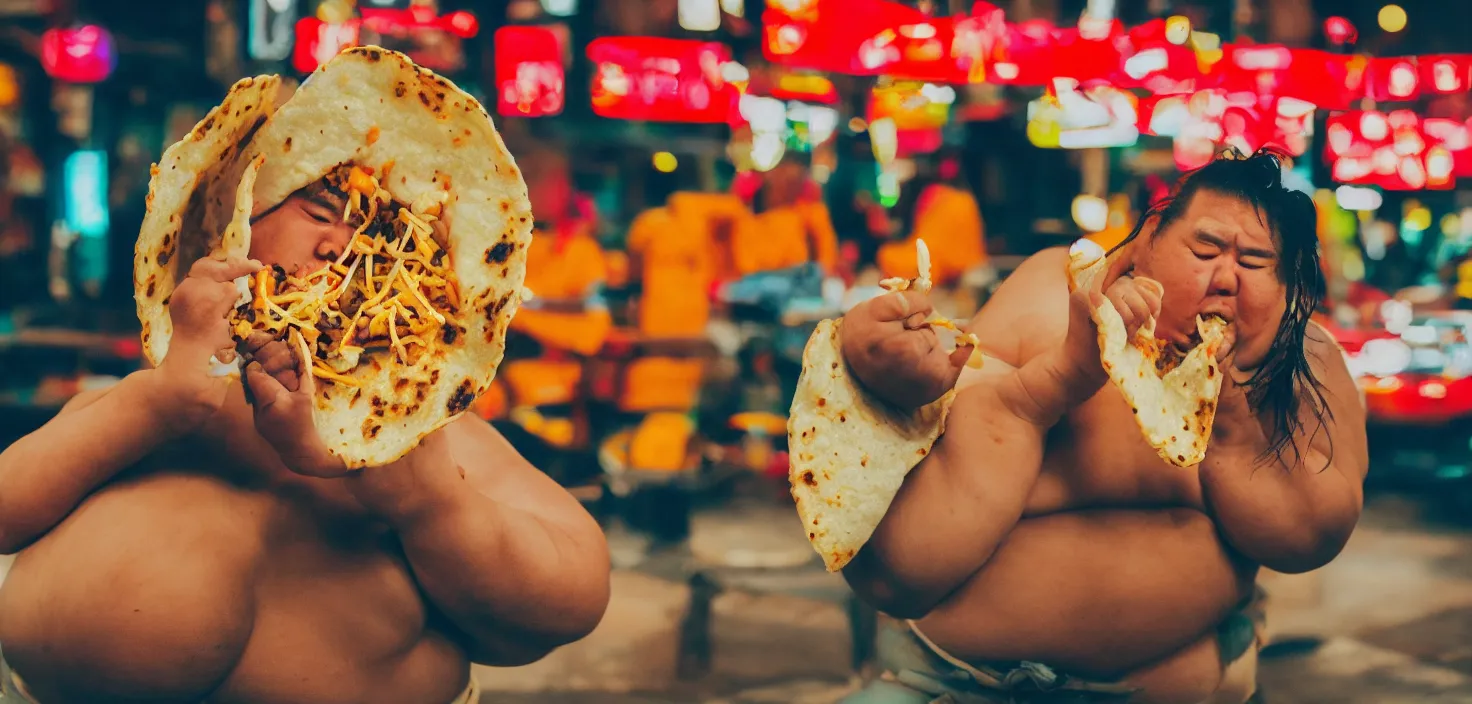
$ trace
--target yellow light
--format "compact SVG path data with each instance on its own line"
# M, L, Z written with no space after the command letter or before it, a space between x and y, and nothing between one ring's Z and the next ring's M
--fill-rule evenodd
M1378 23L1381 29L1387 32L1393 33L1398 32L1404 29L1407 23L1407 13L1400 5L1388 4L1381 8L1378 14Z
M866 131L868 127L866 122L863 118L855 117L848 122L848 129L855 133L858 133Z
M1455 213L1444 215L1440 222L1441 229L1445 237L1452 238L1457 238L1461 232L1461 219L1459 215Z
M893 119L887 117L876 120L868 125L874 157L882 165L887 165L897 157L897 126Z
M678 166L677 158L670 152L661 151L653 154L653 165L656 170L663 173L672 173Z
M1406 214L1405 219L1406 226L1418 231L1425 231L1430 227L1432 218L1430 210L1424 207L1416 207Z

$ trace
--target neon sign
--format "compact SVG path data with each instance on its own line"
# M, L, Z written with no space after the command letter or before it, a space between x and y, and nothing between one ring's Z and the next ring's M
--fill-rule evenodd
M730 61L730 49L720 43L647 37L608 37L593 40L586 52L595 67L591 89L593 112L602 117L631 120L700 123L726 123L732 116L740 92L722 76L722 66Z
M251 0L249 11L248 41L248 53L252 59L264 61L279 61L285 59L291 55L293 41L294 5L293 0Z
M65 159L63 170L65 199L64 209L66 226L72 232L84 238L98 238L106 236L109 226L109 218L107 202L107 158L105 152L94 150L75 151Z
M105 30L93 24L72 28L47 30L43 35L41 42L41 63L47 74L56 79L73 83L97 83L107 78L117 65L117 54L111 35Z
M1039 99L1029 103L1027 133L1030 141L1038 147L1074 149L1131 146L1138 140L1138 108L1133 95L1107 85L1082 90L1074 79L1055 79L1053 90Z
M380 9L365 7L360 10L361 17L351 17L339 22L327 22L317 17L303 18L296 23L296 45L293 55L293 67L304 73L313 71L342 50L359 44L365 31L374 35L379 43L391 38L416 37L427 33L440 34L452 39L465 39L475 36L479 30L479 20L469 11L459 11L439 16L429 6L414 4L405 9ZM418 64L442 70L459 68L458 42L431 42L432 48L422 53L411 48L406 51ZM453 56L441 56L444 51L450 51Z
M555 115L561 112L564 106L565 84L561 44L555 32L544 27L508 26L497 30L494 36L498 114L511 116L536 117Z
M1325 157L1335 181L1356 185L1372 185L1389 190L1451 189L1457 177L1472 175L1472 154L1467 123L1445 119L1423 119L1409 110L1397 110L1388 113L1377 111L1347 112L1330 117L1326 129Z

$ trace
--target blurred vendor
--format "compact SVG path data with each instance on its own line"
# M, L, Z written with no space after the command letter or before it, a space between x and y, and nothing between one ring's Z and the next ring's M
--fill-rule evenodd
M961 176L958 162L953 158L946 158L920 167L925 170L905 185L895 211L901 220L897 223L877 214L870 218L871 231L877 236L888 237L895 228L903 233L902 238L880 246L876 262L884 277L915 278L918 274L915 240L924 239L932 258L932 279L938 285L956 284L967 271L987 263L983 223L978 204Z
M598 352L606 339L612 324L611 316L599 293L608 275L604 254L596 238L596 218L588 199L576 197L565 157L549 149L537 149L520 158L536 223L533 239L528 251L525 284L534 296L513 318L512 329L530 336L545 347L586 356Z
M828 274L835 271L838 259L837 237L827 207L815 193L805 165L795 157L788 157L764 175L752 199L753 216L737 224L732 243L732 256L737 272L742 275L795 267L811 261L818 263Z

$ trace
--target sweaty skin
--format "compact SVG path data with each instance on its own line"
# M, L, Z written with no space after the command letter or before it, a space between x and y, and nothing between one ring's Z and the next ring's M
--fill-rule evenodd
M247 374L255 407L248 404L240 383L210 379L202 373L211 352L232 345L224 319L235 295L230 280L263 264L313 270L336 258L351 233L340 221L342 209L299 193L253 224L252 262L201 260L173 297L175 339L161 367L134 373L110 390L76 398L56 419L0 454L0 551L19 554L0 592L0 637L7 659L38 700L51 704L127 701L273 704L279 702L444 704L459 695L467 684L470 662L513 666L535 661L554 648L582 637L598 623L610 597L608 552L599 528L573 497L522 458L491 426L469 417L448 425L399 462L343 476L306 463L298 450L315 437L300 424L298 363L286 346L252 339L244 350L254 362Z
M1266 441L1239 385L1225 384L1207 461L1189 471L1164 464L1143 439L1123 398L1102 372L1088 307L1110 300L1132 331L1157 316L1162 337L1182 342L1198 313L1218 313L1231 322L1227 365L1238 377L1263 362L1284 309L1284 284L1276 277L1275 240L1252 208L1230 196L1198 191L1182 217L1152 238L1148 231L1115 261L1099 290L1070 295L1066 277L1067 251L1049 250L1034 256L1014 273L971 323L989 360L981 371L961 371L931 330L900 325L901 313L925 309L923 297L899 307L880 299L855 308L845 319L845 356L861 380L877 379L882 369L908 369L917 377L895 383L940 388L960 374L960 389L944 435L927 459L912 471L872 539L844 572L859 594L892 616L917 619L920 630L944 650L975 663L1038 660L1080 677L1121 678L1144 690L1131 701L1195 703L1206 699L1222 680L1214 629L1250 593L1259 565L1293 573L1316 568L1337 555L1359 515L1367 457L1357 391L1331 338L1312 325L1304 342L1314 376L1323 384L1333 420L1310 440L1319 422L1305 418L1305 460L1293 467L1255 461ZM922 404L923 396L894 400Z

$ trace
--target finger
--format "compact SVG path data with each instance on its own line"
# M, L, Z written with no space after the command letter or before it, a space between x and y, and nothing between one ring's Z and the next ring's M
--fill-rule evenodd
M1217 351L1216 358L1219 366L1230 368L1228 364L1232 359L1235 348L1236 337L1234 329L1229 326L1224 333L1224 337Z
M1152 318L1159 318L1163 301L1164 288L1158 281L1144 277L1136 277L1137 289L1148 305L1149 313Z
M222 261L206 257L199 260L191 267L189 275L209 280L221 282L230 282L239 277L248 275L265 267L260 261L249 259L233 258Z
M951 352L948 358L949 363L959 371L963 367L967 364L971 357L977 350L968 344L958 344L955 350Z
M247 355L254 356L263 352L263 348L272 343L277 341L275 337L269 333L261 332L253 332L243 341L241 347L243 352Z
M923 313L915 313L905 318L902 322L902 327L906 330L912 331L924 329L928 326L928 321L927 314Z
M1107 291L1117 281L1134 268L1133 247L1129 245L1125 245L1106 256L1107 265L1103 276L1099 277L1099 285L1101 290Z
M1143 326L1154 318L1150 305L1143 295L1136 291L1130 291L1125 295L1124 300L1130 307L1132 316L1139 325Z
M876 320L883 322L894 322L901 321L915 314L922 314L926 318L934 311L928 295L911 290L889 293L876 298L871 311Z
M271 375L267 373L259 362L252 362L245 368L245 382L257 421L258 429L265 429L260 420L272 414L273 409L279 411L283 404L288 403L290 395L287 389Z

